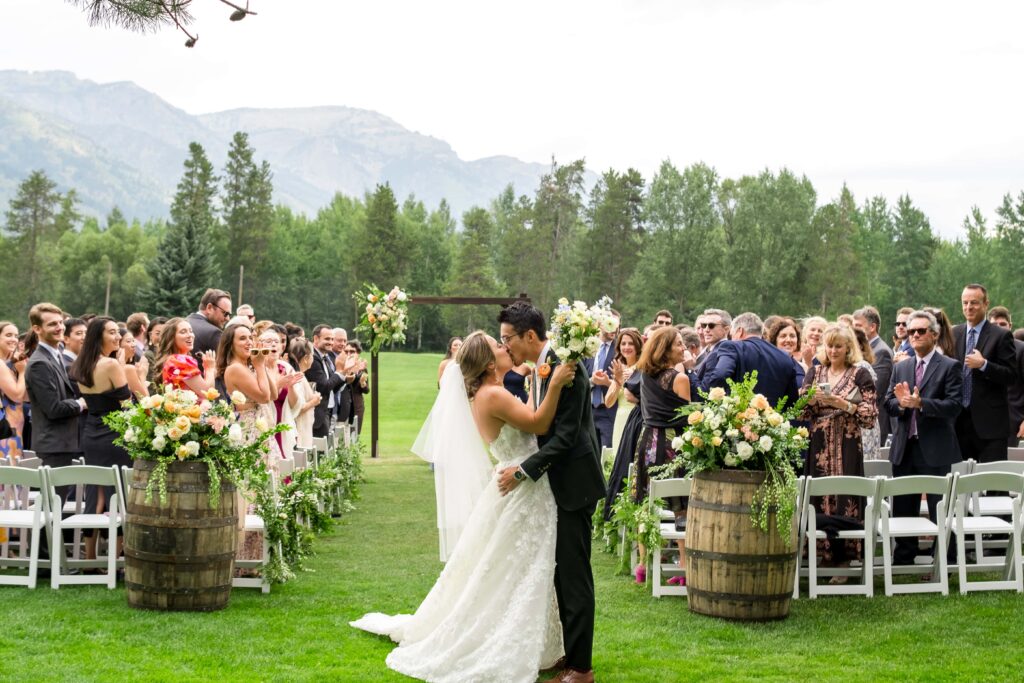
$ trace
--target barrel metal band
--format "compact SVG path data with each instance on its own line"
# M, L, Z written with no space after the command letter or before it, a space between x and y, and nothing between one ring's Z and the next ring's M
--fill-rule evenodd
M183 564L190 565L207 565L218 562L231 561L237 553L231 552L193 556L150 552L125 547L123 551L125 556L143 561L179 565Z
M170 518L157 515L133 514L128 514L125 523L143 526L166 528L191 528L195 529L202 528L228 527L237 525L237 517L196 517Z
M782 562L795 559L795 551L786 553L768 554L739 554L718 552L695 549L686 546L685 552L688 558L711 560L722 560L737 563L742 563L753 564L766 562L771 563Z
M196 595L229 592L232 587L230 583L223 585L213 586L201 588L185 588L163 589L126 581L125 586L126 590L134 590L149 594L164 595Z
M687 585L687 590L688 594L711 600L726 600L740 602L774 602L788 599L792 599L792 591L774 594L760 595L716 592L703 590L695 588L691 585Z
M743 513L748 515L751 511L750 505L741 505L721 503L714 503L698 499L691 496L688 504L690 508L696 508L722 512Z

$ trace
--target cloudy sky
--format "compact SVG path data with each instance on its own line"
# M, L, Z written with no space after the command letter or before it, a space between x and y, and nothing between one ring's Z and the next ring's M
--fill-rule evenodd
M836 195L844 180L858 197L909 193L943 235L953 236L974 203L990 217L1004 194L1024 191L1024 40L1024 2L693 0L459 2L411 0L249 0L259 15L234 24L226 20L230 10L216 0L194 0L199 44L187 51L183 36L171 30L147 36L88 26L81 10L62 0L2 0L0 7L0 68L35 70L63 69L98 82L131 80L191 114L238 107L351 106L377 110L410 129L448 141L463 159L503 154L531 161L586 159L592 169L637 167L649 178L664 158L680 166L704 160L729 177L785 166L810 177L822 202Z

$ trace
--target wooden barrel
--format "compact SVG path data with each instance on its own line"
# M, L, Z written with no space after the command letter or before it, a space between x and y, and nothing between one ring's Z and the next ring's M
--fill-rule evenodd
M689 608L692 612L734 620L765 621L787 618L789 612L796 566L796 519L794 519L788 548L777 531L774 513L769 514L769 533L763 532L753 526L750 513L751 500L766 474L760 471L722 470L696 474L693 480L687 515L686 540L687 591Z
M125 585L129 605L136 608L175 611L212 611L225 608L229 601L238 536L235 487L222 478L219 501L211 508L209 493L208 465L203 462L177 462L170 465L166 474L167 503L163 506L156 491L148 504L145 499L145 489L156 462L136 460L127 497L127 516L124 527Z

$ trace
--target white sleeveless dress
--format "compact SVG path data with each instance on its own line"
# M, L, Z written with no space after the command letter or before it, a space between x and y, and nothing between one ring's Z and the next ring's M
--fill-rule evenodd
M400 644L387 656L387 666L400 673L434 683L460 683L481 682L534 683L539 670L552 666L563 654L562 633L554 590L555 551L557 510L546 474L535 482L524 481L507 496L500 496L495 475L481 494L472 515L439 578L414 615L367 614L351 626L389 637ZM499 462L498 469L519 463L537 450L536 437L504 425L490 449Z

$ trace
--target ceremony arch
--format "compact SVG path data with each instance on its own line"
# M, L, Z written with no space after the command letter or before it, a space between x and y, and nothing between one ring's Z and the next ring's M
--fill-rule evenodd
M491 305L506 306L517 301L531 302L530 297L524 292L515 297L473 297L451 296L414 296L410 298L409 305ZM379 367L377 354L371 354L371 458L378 458L379 412L378 408L379 384Z

